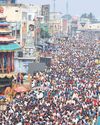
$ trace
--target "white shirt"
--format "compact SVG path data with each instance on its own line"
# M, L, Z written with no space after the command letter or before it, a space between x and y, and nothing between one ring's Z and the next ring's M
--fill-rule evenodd
M20 122L15 125L22 125L22 123Z

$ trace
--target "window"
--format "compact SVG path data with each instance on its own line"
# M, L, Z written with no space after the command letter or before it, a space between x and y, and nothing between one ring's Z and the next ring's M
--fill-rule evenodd
M32 16L30 14L28 17L29 22L30 21L32 20Z
M18 10L15 10L15 12L18 12Z
M22 13L22 18L23 20L27 20L27 13L25 12Z

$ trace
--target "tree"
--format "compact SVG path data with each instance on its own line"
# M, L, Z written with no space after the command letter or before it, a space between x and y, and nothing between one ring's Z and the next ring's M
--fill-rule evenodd
M89 12L88 17L90 20L90 21L94 21L96 19L94 15L91 13L90 14Z
M39 27L41 27L41 31L40 34L41 38L49 38L50 37L48 29L48 25L43 24Z
M41 38L49 38L50 36L48 32L42 29L41 30L40 34Z
M91 12L89 14L85 13L84 12L81 16L81 18L86 18L93 22L94 21L98 20L96 19L94 14Z
M86 13L85 13L81 15L81 18L88 18L88 14Z

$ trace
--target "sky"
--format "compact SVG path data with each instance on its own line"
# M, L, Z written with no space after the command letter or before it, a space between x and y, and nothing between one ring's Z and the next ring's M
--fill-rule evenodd
M59 0L55 0L56 5L55 8L57 9L55 9L57 12L63 12L61 13L65 14L67 13L66 9L67 1L68 1L68 13L72 15L73 16L79 16L83 13L88 13L92 12L96 17L100 19L100 0ZM50 4L51 10L51 11L55 10L53 8L55 7L53 7L54 3L54 0L17 0L17 3L24 3L28 4L26 3L37 4L41 4L39 5L44 4Z

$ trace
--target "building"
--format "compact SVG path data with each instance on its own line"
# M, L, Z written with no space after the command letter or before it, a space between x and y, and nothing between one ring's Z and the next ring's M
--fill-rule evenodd
M13 32L12 31L12 35L16 37L18 44L19 42L21 46L25 48L27 46L31 46L31 49L34 44L36 45L40 39L40 25L47 22L45 20L43 15L41 15L42 6L29 4L30 5L24 5L20 4L18 5L3 5L4 10L4 14L7 18L7 20L10 24L10 27ZM47 20L50 18L47 16L45 16L49 18L47 19L46 20Z
M85 18L80 18L78 22L78 30L87 30L88 29L88 25L91 23L89 19Z
M70 31L72 36L75 35L76 31L77 33L78 25L78 17L77 16L73 16L71 22L71 31Z
M41 14L41 6L29 5L13 5L9 7L9 12L7 13L8 15L8 19L12 26L11 25L11 29L13 29L13 35L16 36L17 40L20 44L22 47L22 49L18 51L17 55L16 53L15 62L16 67L15 70L16 72L20 72L27 73L28 71L28 64L34 62L36 59L36 50L34 44L38 41L40 34L40 29L39 25L43 18L42 17L40 14ZM11 19L11 16L8 14L11 13L11 7L12 7L13 14L16 16L14 18L14 15ZM8 7L7 10L8 12Z
M5 6L5 5L3 6L4 10L4 14L7 18L7 21L11 24L10 27L13 31L13 36L15 36L18 42L18 44L19 42L21 46L25 46L26 42L27 44L27 38L31 35L29 34L33 35L31 36L33 39L33 43L35 39L35 37L37 38L36 30L40 30L37 28L39 27L38 24L38 17L40 17L41 13L41 6L29 5L24 5L20 4L18 5L11 5ZM30 32L31 30L31 34Z
M62 32L64 35L68 35L71 31L71 27L72 17L69 15L63 15L62 18Z
M50 18L50 5L42 5L41 11L41 15L44 16L44 20L47 24Z
M0 0L0 4L15 4L16 2L16 0Z
M42 16L41 15L41 6L35 5L29 4L31 5L24 5L20 4L16 5L17 4L13 5L9 4L11 5L2 5L2 6L4 9L4 14L7 18L7 22L8 21L10 25L10 29L12 30L12 36L14 36L17 40L17 42L21 45L22 49L18 51L18 52L15 57L15 63L16 67L18 66L18 68L16 68L16 71L18 71L23 72L24 70L22 69L27 69L29 63L35 60L36 60L36 51L35 44L39 41L40 37L40 23L44 21L44 17ZM26 71L25 72L26 74Z
M49 27L49 32L51 35L52 36L56 34L58 34L62 32L62 22L61 15L63 15L59 12L54 12L56 13L52 12L50 14Z
M16 42L15 44L16 40L13 36L10 35L12 31L10 30L9 29L9 24L10 23L6 22L6 18L2 15L3 10L3 8L1 6L0 9L1 10L0 13L0 86L1 84L0 88L0 92L2 92L6 87L7 86L11 86L13 74L12 72L14 72L14 51L20 48L20 47Z
M80 20L78 24L78 30L84 30L95 31L99 31L100 33L100 21L92 22L88 19L80 19Z
M10 35L12 31L8 29L10 28L7 27L9 27L9 23L6 22L6 18L1 16L0 19L0 58L1 56L0 61L0 72L2 73L6 73L13 72L14 70L14 52L15 50L20 48L18 44L16 42L15 44L16 40L13 36Z

